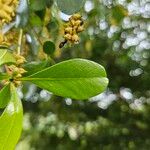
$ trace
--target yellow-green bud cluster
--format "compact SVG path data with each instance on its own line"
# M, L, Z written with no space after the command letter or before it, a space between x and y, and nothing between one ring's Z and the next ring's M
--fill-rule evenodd
M14 56L16 59L16 65L14 65L6 66L6 70L9 76L10 76L9 81L8 80L3 82L5 83L3 84L8 84L9 82L13 82L16 87L20 85L21 85L21 81L17 80L22 77L22 74L26 73L26 70L21 67L22 64L26 61L24 57L20 55L16 54L14 54Z
M18 38L19 34L17 30L14 29L10 31L5 34L4 35L0 29L0 45L11 46L13 44L17 44L18 40Z
M25 63L26 61L26 60L23 56L16 54L14 54L14 56L16 60L16 64L19 66Z
M23 75L26 71L21 67L18 67L14 65L10 65L10 67L9 65L7 71L12 80L11 82L12 82L16 85L14 86L18 86L22 83L20 82L22 81L16 80L22 77L22 73Z
M81 15L79 14L75 14L69 18L69 21L66 25L64 31L65 35L64 36L65 40L69 41L69 42L74 44L79 42L79 38L78 33L82 32L84 29L83 21Z

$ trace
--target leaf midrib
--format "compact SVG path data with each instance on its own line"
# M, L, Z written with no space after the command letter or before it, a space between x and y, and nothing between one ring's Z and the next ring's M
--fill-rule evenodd
M66 78L21 78L20 80L22 81L35 81L35 80L38 80L39 81L83 80L83 79L97 79L97 78L101 78L102 79L104 78L104 79L107 79L107 77L79 77L77 78L77 77L67 78L67 77ZM19 79L18 80L19 80Z

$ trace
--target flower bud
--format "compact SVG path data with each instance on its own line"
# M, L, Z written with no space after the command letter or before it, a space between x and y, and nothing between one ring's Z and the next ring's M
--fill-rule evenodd
M21 68L19 68L19 73L22 74L27 72L25 69Z
M76 20L74 25L76 26L80 26L82 22L81 20L77 20L77 22Z
M77 20L81 19L81 15L79 14L75 14L71 17L75 20Z
M23 77L22 76L21 74L18 74L14 77L19 78Z
M72 41L74 42L78 42L79 40L79 36L76 34L75 33L72 37Z
M83 26L79 26L77 29L77 31L78 33L83 31L84 29L84 27Z
M21 85L21 81L14 81L15 86L17 87Z
M71 19L70 18L70 23L73 27L75 24L75 20Z
M70 34L66 34L65 36L64 34L64 38L67 40L71 40L71 38L72 38Z
M18 65L22 64L26 62L26 60L23 56L16 54L14 54L15 57Z
M72 27L69 27L65 28L65 33L73 34L72 33L73 28Z
M22 59L18 59L17 62L18 65L23 64L25 61Z
M5 24L3 23L8 23L12 20L15 15L16 10L19 0L0 0L0 9L1 7L0 12L0 20L2 20L2 22L0 24L1 25Z

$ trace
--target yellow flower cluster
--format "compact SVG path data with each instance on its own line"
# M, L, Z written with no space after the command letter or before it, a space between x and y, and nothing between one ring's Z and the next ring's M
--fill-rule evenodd
M12 36L12 31L10 35L9 32L5 37L2 32L2 28L4 24L4 23L8 23L12 21L12 20L15 15L16 9L19 2L19 0L0 0L0 45L4 44L5 45L9 45L9 42L10 44L12 40L14 41L13 37L17 37L13 35L15 34L14 32Z
M4 35L3 34L0 30L0 45L10 46L12 44L17 44L19 34L18 31L14 30L16 29L10 31Z
M12 19L15 15L16 8L19 2L18 0L0 0L0 9L1 7L0 12L0 25L2 26L3 23L8 23L12 21Z
M79 42L79 38L78 33L82 32L84 29L84 27L82 18L80 14L75 14L69 18L69 21L66 26L64 30L65 35L64 36L65 39L70 42L74 44Z
M26 61L26 59L22 56L18 54L14 54L14 58L15 56L17 66L19 66L25 63Z
M11 82L13 82L16 87L20 85L21 85L21 81L17 80L18 79L22 77L22 74L26 72L23 68L19 67L14 66L16 65L10 65L12 66L8 66L8 74L12 77L11 80L10 78ZM6 84L8 84L7 82Z

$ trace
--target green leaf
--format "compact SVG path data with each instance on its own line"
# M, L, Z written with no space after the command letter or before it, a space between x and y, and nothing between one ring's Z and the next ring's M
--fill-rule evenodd
M22 126L23 113L22 106L20 99L19 99L17 94L16 89L12 84L11 86L11 99L8 105L4 111L0 118L0 150L14 150L15 146L16 145L21 134Z
M30 21L29 19L31 26L42 26L42 21L39 16L34 13L31 13L30 16Z
M24 76L28 76L37 72L46 68L47 66L48 68L49 62L48 60L43 60L45 61L36 61L30 62L24 65L23 68L28 72L24 73Z
M5 79L9 79L9 75L8 75L4 73L0 73L0 81Z
M46 6L46 1L44 0L30 0L30 6L32 10L38 11L43 10Z
M16 63L15 57L14 59L12 52L11 54L7 49L0 49L0 66L7 63Z
M10 84L7 85L0 90L0 108L2 108L6 107L8 103L10 100Z
M77 12L83 7L85 0L57 0L57 5L62 12L66 14L70 15L76 12Z
M50 41L46 41L43 46L43 50L46 54L50 55L54 53L55 49L55 44L54 43Z
M28 81L32 82L40 87L52 92L55 94L60 96L67 97L75 99L86 99L96 95L104 91L106 88L108 84L108 80L106 77L106 73L104 68L100 65L94 62L82 59L73 59L71 60L65 61L48 68L47 68L28 77L23 78L20 80Z

